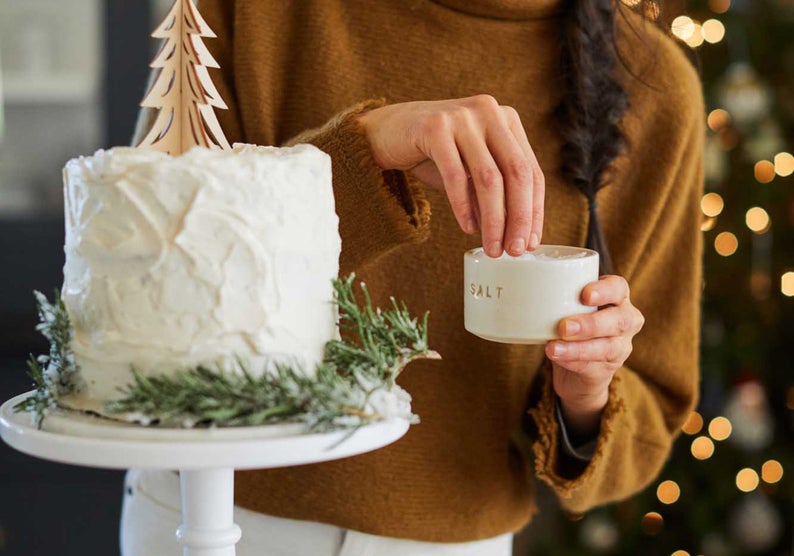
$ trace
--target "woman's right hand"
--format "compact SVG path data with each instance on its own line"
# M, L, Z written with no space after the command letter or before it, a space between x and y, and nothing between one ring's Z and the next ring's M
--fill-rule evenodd
M543 225L545 180L516 110L508 106L501 106L491 95L478 95L473 97L436 101L420 101L388 105L365 112L358 117L370 144L376 163L383 169L395 169L409 171L429 185L445 191L457 220L464 233L474 233L481 228L483 246L487 255L498 258L505 249L512 256L520 255L527 248L534 250L540 243Z

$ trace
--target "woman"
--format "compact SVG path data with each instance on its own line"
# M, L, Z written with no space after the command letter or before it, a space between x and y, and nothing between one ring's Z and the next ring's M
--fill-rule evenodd
M677 44L639 15L608 0L310 0L288 2L203 0L199 9L220 37L209 44L223 69L212 76L231 109L218 114L229 139L264 144L314 143L331 155L342 245L340 275L356 271L382 307L393 294L417 314L429 310L430 342L444 360L413 362L400 377L423 421L398 442L371 453L323 464L236 473L236 519L244 531L238 555L508 555L513 535L527 524L536 510L534 476L548 483L571 515L633 495L657 477L683 421L697 403L700 264L699 200L702 193L703 98L697 74ZM602 252L602 278L582 290L583 302L601 310L562 321L562 339L540 346L498 344L476 338L463 329L461 292L463 251L482 244L490 256L533 250L541 239L548 244L588 245ZM124 556L169 554L178 514L178 486L174 474L130 472L122 522Z

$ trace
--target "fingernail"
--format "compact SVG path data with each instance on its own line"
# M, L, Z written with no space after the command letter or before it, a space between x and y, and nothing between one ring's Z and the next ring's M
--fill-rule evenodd
M525 243L523 238L518 238L513 241L511 245L511 251L518 255L522 254L525 250Z
M533 249L537 248L540 242L538 237L536 233L532 233L530 236L530 242L529 244L531 249Z
M580 324L576 321L566 321L564 325L565 336L571 336L575 335L579 332L581 328Z
M553 352L554 357L560 357L565 355L567 351L567 347L564 345L559 343L554 345Z
M591 290L589 297L589 301L590 303L594 303L598 301L600 297L600 295L597 291L593 290L592 292Z
M476 220L473 217L469 217L469 218L466 223L466 229L465 231L470 234L476 233L477 229L478 229Z
M491 242L489 249L489 253L491 257L499 257L502 253L502 248L501 241L497 240Z

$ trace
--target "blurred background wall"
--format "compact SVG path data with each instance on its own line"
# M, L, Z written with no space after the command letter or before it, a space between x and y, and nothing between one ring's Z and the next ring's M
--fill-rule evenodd
M62 283L63 247L63 210L61 170L67 160L105 146L129 143L138 102L143 95L151 50L157 45L147 37L162 7L137 0L0 0L0 181L0 400L31 389L23 366L28 353L41 353L47 348L34 329L36 321L32 289L50 292ZM28 457L0 443L0 554L13 556L80 555L118 555L117 534L123 473L59 465Z
M541 484L540 515L517 539L515 555L793 556L794 548L794 203L794 0L691 0L685 7L678 1L649 5L647 17L660 19L684 49L699 58L708 112L705 168L707 193L702 202L706 273L704 285L701 402L690 418L663 472L647 490L626 502L588 512L582 519L570 520L557 511L556 501ZM28 353L42 353L46 347L34 330L36 319L32 290L52 291L62 282L63 244L61 169L69 158L129 142L155 44L148 35L172 0L0 0L0 327L0 401L30 389L24 363ZM115 555L122 485L122 473L57 465L24 456L0 443L0 556ZM627 8L639 0L621 0Z

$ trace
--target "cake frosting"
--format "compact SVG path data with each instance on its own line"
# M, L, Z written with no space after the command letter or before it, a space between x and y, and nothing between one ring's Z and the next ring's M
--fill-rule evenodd
M341 244L332 186L330 156L310 145L281 148L236 144L231 152L196 147L176 158L156 150L119 147L69 161L64 168L66 229L64 278L62 298L73 325L72 349L78 369L77 393L62 401L68 406L100 410L100 403L120 397L119 388L130 383L132 367L143 374L166 374L203 364L230 368L238 357L254 375L271 371L275 362L286 362L312 377L327 341L339 337L332 279L337 277Z

